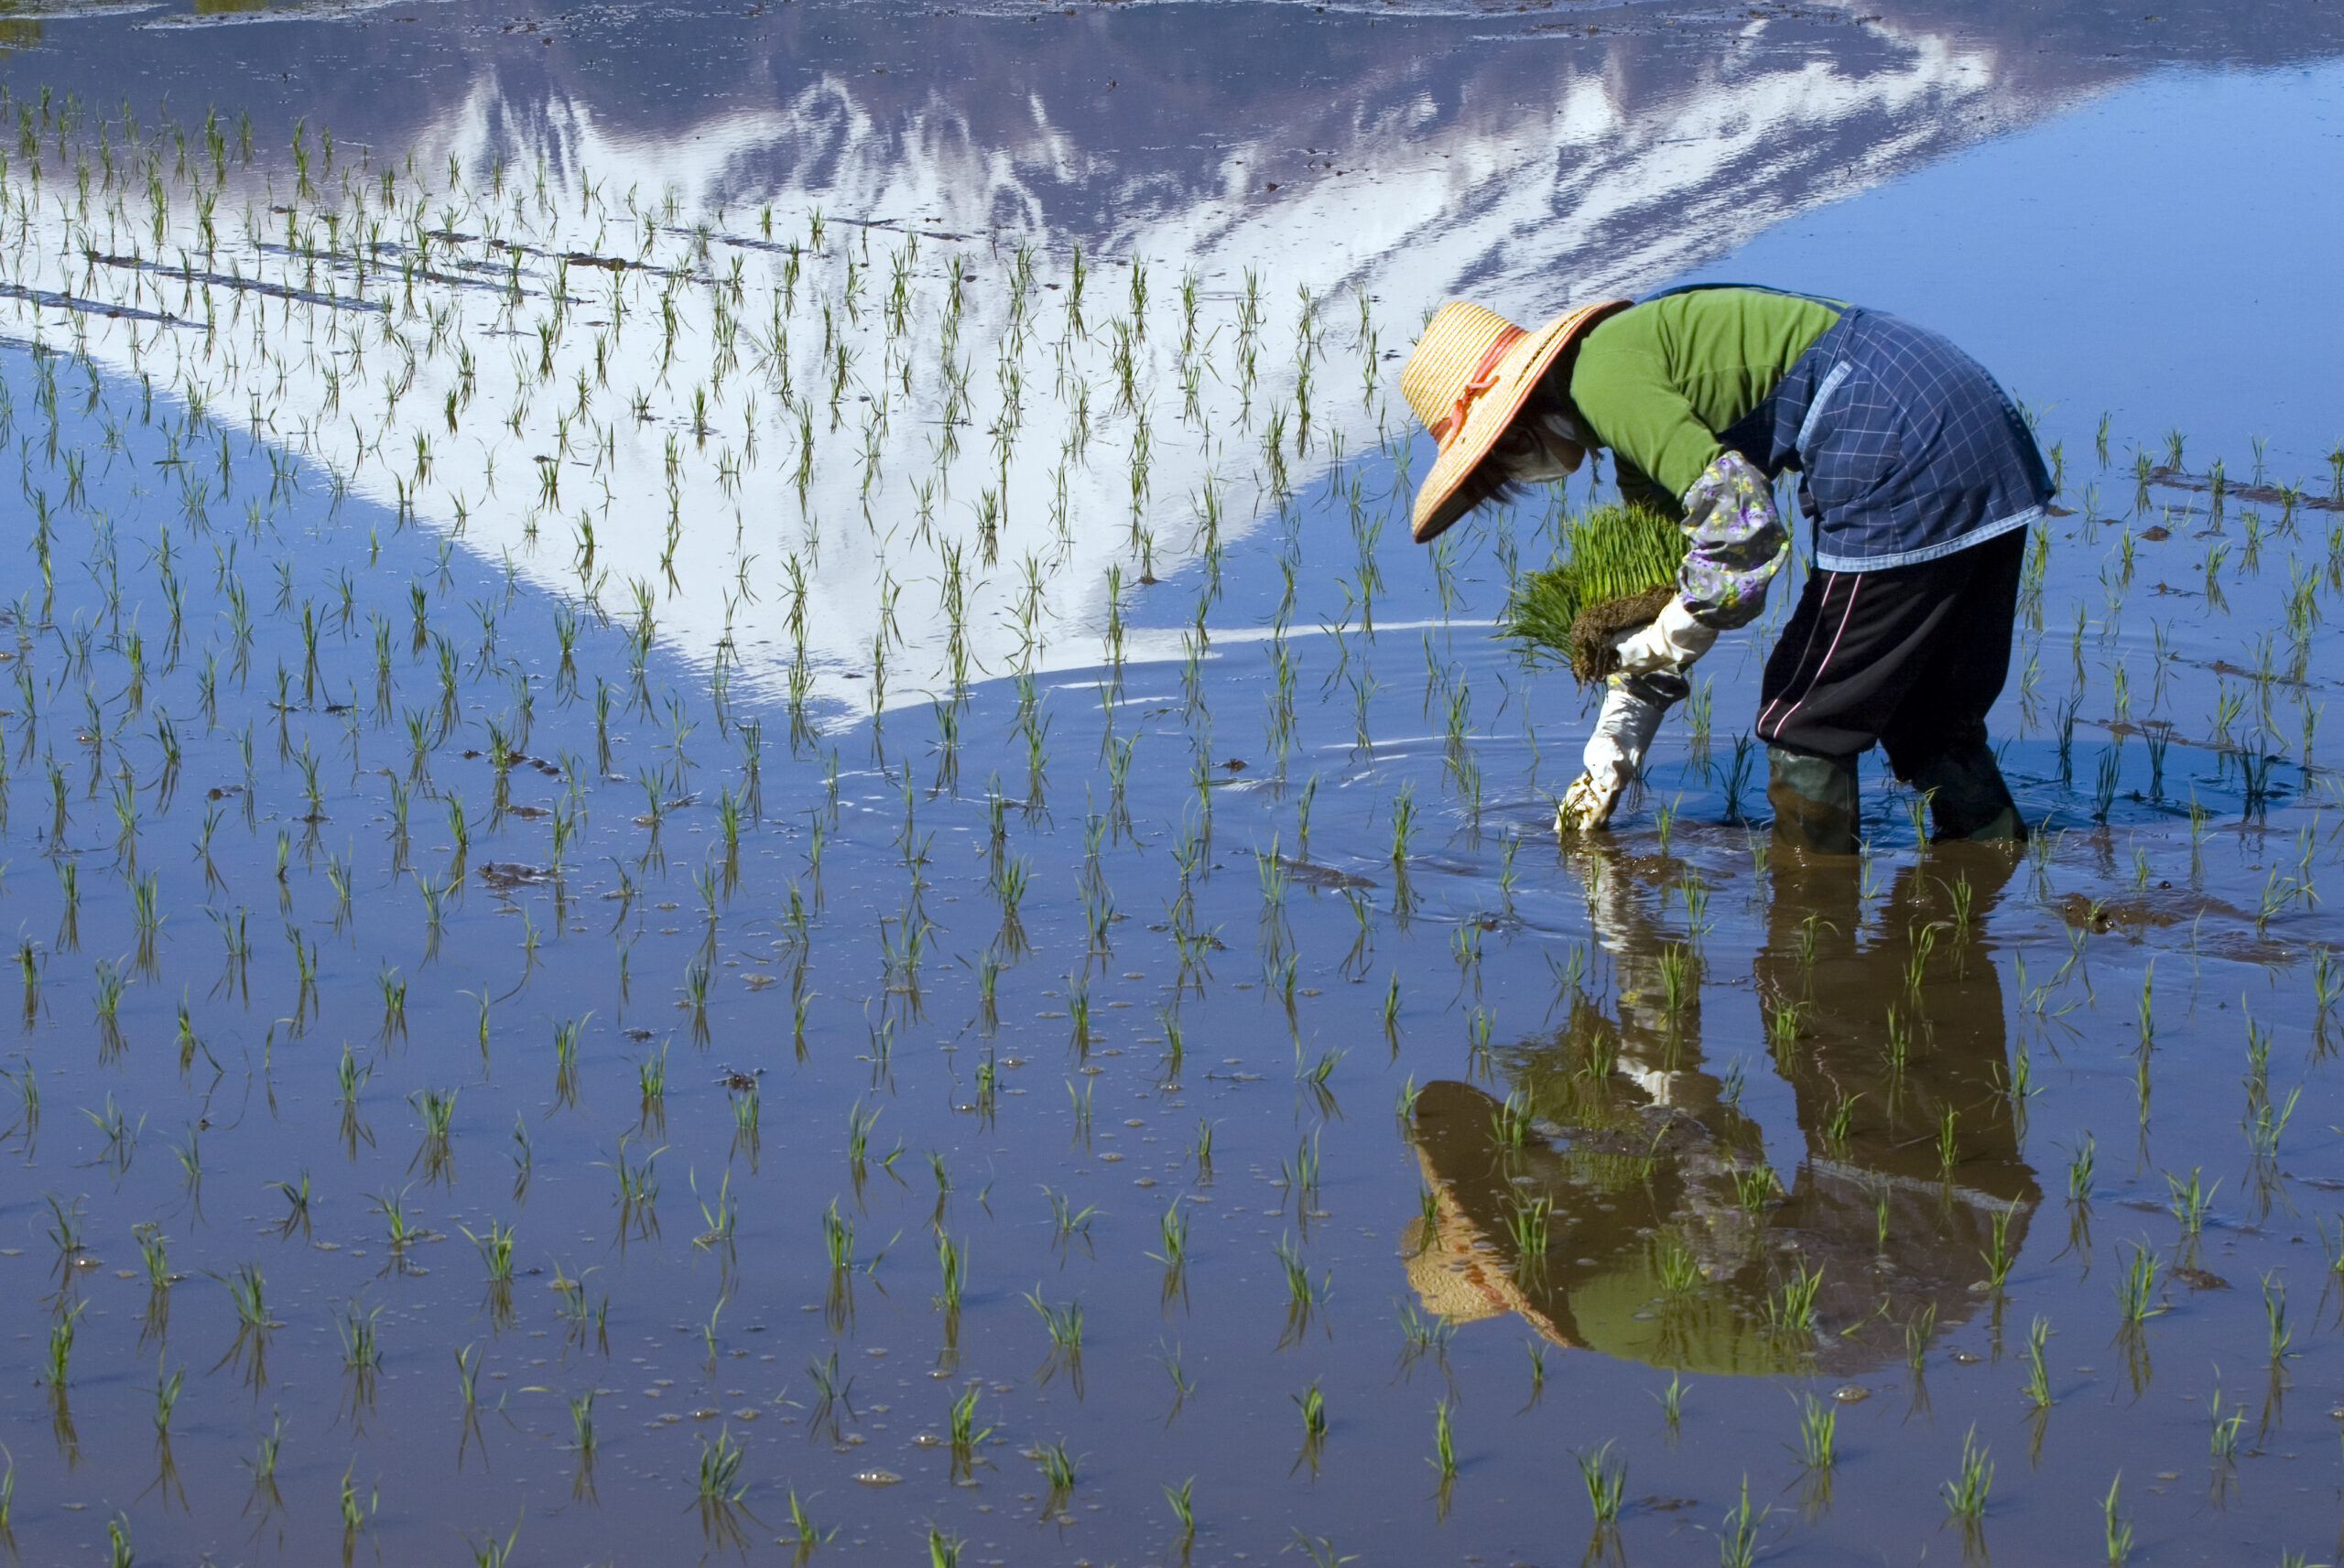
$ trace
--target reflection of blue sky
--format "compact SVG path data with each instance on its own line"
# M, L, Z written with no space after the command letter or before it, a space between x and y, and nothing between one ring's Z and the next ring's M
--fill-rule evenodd
M2330 196L2344 186L2344 68L2332 63L2264 70L2168 72L2115 91L2045 124L1965 149L1893 182L1785 221L1691 276L1767 281L1849 297L1941 328L1986 362L2019 397L2051 410L2046 432L2087 441L2101 410L2111 413L2113 437L2150 444L2170 427L2187 432L2192 462L2220 455L2234 473L2250 462L2250 437L2268 438L2273 478L2325 479L2328 452L2344 435L2335 368L2344 361L2344 310L2334 284L2343 222Z

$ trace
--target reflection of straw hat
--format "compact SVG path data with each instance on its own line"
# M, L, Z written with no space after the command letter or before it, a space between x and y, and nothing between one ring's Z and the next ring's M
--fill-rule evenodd
M1568 1349L1575 1343L1564 1328L1534 1303L1522 1289L1502 1250L1460 1207L1448 1180L1435 1168L1425 1148L1416 1146L1422 1177L1436 1197L1438 1214L1428 1235L1422 1216L1404 1225L1403 1242L1408 1252L1405 1273L1426 1308L1452 1324L1473 1322L1507 1313L1516 1314L1547 1340Z
M1438 454L1415 500L1411 536L1425 544L1458 520L1466 510L1457 492L1510 424L1538 381L1563 351L1594 323L1631 302L1609 299L1569 311L1528 332L1481 307L1456 300L1445 306L1427 323L1402 372L1401 391L1438 445Z

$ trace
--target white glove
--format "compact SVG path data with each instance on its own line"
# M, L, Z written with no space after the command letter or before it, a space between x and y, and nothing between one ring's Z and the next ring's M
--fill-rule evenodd
M1557 836L1604 827L1627 784L1635 775L1670 702L1644 683L1614 676L1608 681L1605 697L1582 758L1585 772L1571 784L1557 811Z
M1680 596L1669 600L1654 622L1635 632L1625 635L1615 643L1621 673L1633 675L1662 670L1682 671L1706 654L1717 640L1717 631L1696 619Z

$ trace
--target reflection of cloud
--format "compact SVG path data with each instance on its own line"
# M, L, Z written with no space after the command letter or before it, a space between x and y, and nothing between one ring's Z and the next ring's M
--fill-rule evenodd
M1308 134L1336 147L1264 193L1263 173L1296 164L1287 124L1243 131L1187 163L1118 159L1036 92L1004 112L967 86L881 106L860 79L830 72L761 108L728 106L699 124L650 136L559 90L515 96L489 74L430 120L388 208L365 178L282 214L248 181L222 199L212 270L297 290L255 340L234 287L170 291L161 273L72 262L90 230L50 196L29 212L38 243L9 264L15 284L237 321L214 334L82 317L92 354L117 370L164 365L168 379L486 556L629 622L644 595L662 643L769 695L785 690L800 637L822 694L861 700L872 687L838 678L884 655L897 697L971 675L1100 661L1108 582L1193 559L1210 494L1233 534L1258 512L1271 483L1264 439L1284 408L1282 460L1297 484L1328 459L1330 434L1355 449L1396 427L1381 351L1404 348L1423 307L1468 288L1529 317L1567 298L1645 287L1773 222L2022 111L1998 96L1988 57L1925 36L1868 46L1859 65L1733 47L1687 80L1644 86L1631 45L1598 60L1532 49L1438 89L1402 70L1316 119ZM1323 302L1310 369L1311 443L1298 440L1297 346L1302 291ZM1086 334L1063 331L1076 241L1091 247ZM198 248L193 192L177 191L159 255ZM1150 285L1142 333L1129 305L1131 271L1096 256L1142 257ZM1199 283L1196 353L1182 355L1181 273ZM128 249L143 226L134 196L95 244ZM817 209L831 214L821 252L789 260ZM1035 277L1020 301L1007 287L1018 246L1033 246ZM1071 189L1105 203L1099 220L1062 220ZM1095 438L1078 452L1069 435L1086 401ZM903 313L886 308L898 263L907 265ZM1364 338L1354 290L1382 301ZM793 612L786 572L804 572L808 600ZM1258 284L1258 324L1244 330L1246 278ZM358 265L356 233L389 246ZM967 264L957 308L945 264ZM418 230L467 235L413 249ZM561 257L620 257L616 273ZM1120 407L1126 351L1135 404Z
M1040 93L1026 93L1014 120L958 86L880 110L852 77L830 72L770 107L732 105L684 129L644 135L560 92L520 105L485 81L417 137L419 148L483 168L494 157L547 159L555 169L618 170L644 189L676 189L692 212L821 202L835 211L1015 235L1047 244L1079 239L1099 253L1188 260L1231 277L1249 265L1321 292L1356 283L1415 307L1470 287L1529 314L1571 297L1645 287L1815 202L1832 199L2054 105L1997 86L1995 51L1924 34L1864 34L1864 48L1827 58L1763 48L1748 36L1655 84L1634 52L1593 59L1531 47L1515 65L1438 92L1401 72L1318 111L1304 126L1286 122L1231 135L1184 165L1151 167L1090 151ZM1071 213L1078 190L1105 210L1097 222ZM1298 136L1321 149L1297 158Z

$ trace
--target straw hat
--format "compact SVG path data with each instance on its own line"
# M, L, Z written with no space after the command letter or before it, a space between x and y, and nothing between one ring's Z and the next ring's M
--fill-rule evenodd
M1632 302L1608 299L1564 313L1529 332L1488 309L1459 300L1444 306L1428 323L1402 371L1401 391L1439 447L1437 460L1416 495L1411 535L1416 543L1428 542L1464 514L1458 491L1513 421L1539 379L1568 346L1598 321Z

